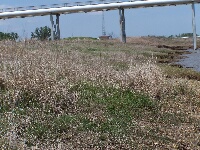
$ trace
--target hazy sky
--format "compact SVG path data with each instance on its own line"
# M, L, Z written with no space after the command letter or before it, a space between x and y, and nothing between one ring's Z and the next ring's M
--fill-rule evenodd
M127 36L133 36L162 35L168 36L171 35L176 35L180 33L192 33L192 14L191 5L180 5L182 6L160 7L147 8L127 9L125 10L126 24L126 32ZM102 34L102 12L94 12L92 13L79 13L73 14L61 15L60 19L61 37L78 36L86 36L97 37ZM46 26L50 26L50 16L44 16L42 17L33 17L20 19L16 19L0 20L0 32L17 32L21 38L30 37L31 32L33 32L36 27ZM0 8L14 7L19 6L24 6L39 5L46 4L44 5L55 4L59 4L69 2L74 2L77 0L1 0L0 4ZM105 12L105 19L106 33L108 34L113 33L115 37L119 37L120 33L119 24L119 13L116 9L115 11L109 11ZM197 34L200 33L200 4L195 5L196 10L196 14ZM97 2L99 0L92 0ZM78 1L84 1L80 0Z

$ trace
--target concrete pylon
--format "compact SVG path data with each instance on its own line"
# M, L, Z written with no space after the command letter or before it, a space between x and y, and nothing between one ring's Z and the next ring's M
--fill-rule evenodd
M121 42L126 43L126 37L125 26L125 22L124 9L122 8L119 9L120 23L120 28Z
M53 16L51 13L50 17L51 25L51 39L53 40L57 39L58 41L60 38L60 29L59 18L60 14L56 14L56 24L54 24Z
M56 17L56 36L59 41L60 39L60 31L59 18L60 14L57 14Z
M50 17L51 25L51 40L53 41L55 39L54 30L54 26L53 15L51 13Z

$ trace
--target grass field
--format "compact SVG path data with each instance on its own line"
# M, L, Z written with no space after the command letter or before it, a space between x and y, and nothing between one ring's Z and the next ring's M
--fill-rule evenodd
M1 41L0 44L0 118L0 145L1 149L161 149L172 149L183 150L187 149L196 150L200 148L200 73L187 69L175 67L171 65L176 59L180 58L180 54L185 53L183 50L173 50L169 48L158 48L159 45L191 47L191 43L190 39L173 39L149 37L143 37L141 38L129 38L127 44L122 44L117 40L101 41L88 38L75 38L52 42L46 41L31 41L23 42Z

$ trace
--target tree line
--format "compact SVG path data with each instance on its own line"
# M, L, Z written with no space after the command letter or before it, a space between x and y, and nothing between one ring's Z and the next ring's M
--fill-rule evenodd
M0 32L0 40L17 40L19 38L18 34L13 32L9 33L6 33Z
M31 39L44 40L50 40L51 34L51 29L49 27L45 26L45 27L36 28L34 32L31 32ZM15 41L19 39L19 35L18 34L13 32L9 33L0 32L0 41L3 40L13 40Z
M45 27L37 27L34 32L31 32L31 39L44 40L51 40L51 29L47 26L43 26ZM0 40L17 40L19 38L18 34L13 32L9 33L6 33L0 32ZM166 38L168 38L186 37L192 37L193 35L193 33L181 33L183 34L175 35L171 35ZM150 37L154 37L165 38L167 37L165 36L154 36L148 35Z

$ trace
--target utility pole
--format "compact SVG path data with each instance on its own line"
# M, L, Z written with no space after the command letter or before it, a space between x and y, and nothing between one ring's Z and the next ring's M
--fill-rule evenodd
M104 10L103 12L102 10L102 35L105 36L106 36L105 25Z
M102 36L106 36L105 23L104 10L102 12ZM105 0L98 0L103 3L104 3Z
M195 6L193 2L192 5L192 20L193 34L193 49L196 50L197 48L197 42L196 29L195 15Z

